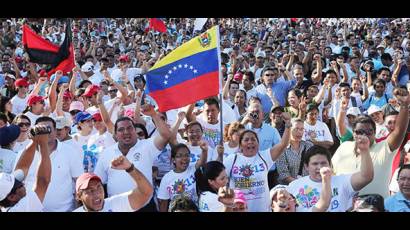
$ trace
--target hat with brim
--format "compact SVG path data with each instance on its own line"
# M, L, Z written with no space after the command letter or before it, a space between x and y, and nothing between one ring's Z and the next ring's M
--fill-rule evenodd
M89 185L89 182L94 179L95 180L101 181L100 177L93 173L84 173L78 177L76 181L76 190L77 194L80 190L85 189L87 189Z
M8 126L7 126L0 128L0 145L7 145L11 143L17 139L20 134L20 130L19 126L15 125L10 125Z
M81 122L92 119L92 115L86 112L80 112L76 114L74 118L74 124L72 125L76 125Z

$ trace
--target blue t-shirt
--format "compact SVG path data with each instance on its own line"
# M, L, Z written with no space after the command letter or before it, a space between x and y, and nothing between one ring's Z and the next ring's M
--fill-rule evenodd
M393 97L392 96L385 93L382 97L379 98L375 96L375 93L372 93L368 98L363 104L363 107L366 111L371 105L375 105L381 108L388 103L388 100Z
M389 211L390 212L410 212L410 200L408 200L403 196L404 195L400 192L395 195L390 197L385 200L385 209Z

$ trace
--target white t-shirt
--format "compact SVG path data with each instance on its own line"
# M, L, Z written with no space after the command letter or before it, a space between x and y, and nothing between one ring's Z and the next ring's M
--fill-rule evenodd
M216 193L212 193L212 192L207 191L202 193L201 192L199 199L199 211L202 212L222 212L224 207L223 203L219 202L218 200L218 196Z
M99 159L96 167L95 172L101 179L103 184L107 184L107 189L108 197L129 191L135 188L136 184L130 175L123 170L117 170L111 168L111 161L122 154L118 148L118 143L104 150ZM135 167L142 172L142 174L146 177L148 181L152 184L152 168L154 160L157 158L161 151L156 147L152 138L144 140L139 140L129 151L126 156L129 161L134 164Z
M80 135L80 133L77 133L72 136L72 140L74 140L74 141L81 150L82 160L82 164L84 172L93 172L96 166L98 157L98 152L96 151L91 151L88 147L88 142L90 138L91 138L93 134L91 132L89 135L85 136Z
M132 82L134 82L134 77L138 74L142 74L142 69L140 68L127 68L126 73L127 76L129 81ZM120 69L116 69L112 71L111 76L114 81L118 82L122 76L122 70Z
M397 168L394 173L391 179L389 186L389 191L392 192L396 193L400 192L399 186L397 181L398 177L398 172L400 168Z
M17 115L18 114L22 113L27 106L28 106L27 101L28 101L28 97L26 94L26 97L22 99L17 95L15 95L10 101L12 105L12 113ZM30 122L33 123L33 121Z
M299 179L292 181L287 188L287 191L293 195L296 199L298 206L296 209L297 212L311 212L313 207L319 200L322 187L322 183L313 181L310 178L310 176L306 176ZM351 178L352 174L344 174L346 175L331 176L331 185L332 197L330 205L327 211L330 212L344 212L351 207L352 203L352 199L355 193L356 193L353 189L351 183Z
M188 147L191 153L190 156L190 166L195 166L196 162L199 160L202 154L202 148L201 150L200 146L193 146L187 143L185 143ZM218 159L217 158L217 154L216 149L212 148L208 146L207 162Z
M63 142L59 142L56 150L50 154L51 165L52 167L51 180L46 193L43 203L45 212L61 212L72 211L74 207L74 193L75 183L74 179L80 176L83 172L81 159L82 160L80 153L75 151L72 147ZM37 150L24 182L27 189L34 189L38 167L41 159L41 155ZM16 158L16 163L21 156L22 151L21 151Z
M333 139L332 137L329 129L326 124L320 121L316 121L316 123L314 126L310 125L305 121L304 124L304 130L305 128L303 139L301 140L311 140L309 134L309 132L314 131L316 134L316 140L319 141L332 141L333 143Z
M386 126L383 123L382 125L376 124L376 129L375 138L379 139L385 137L389 134L389 132Z
M130 205L128 196L129 196L131 192L126 192L104 199L104 201L103 208L99 211L97 212L134 212L134 211ZM83 205L73 211L74 212L86 212Z
M25 149L25 147L29 145L32 141L31 139L26 139L26 140L22 142L17 142L17 140L13 148L13 152L17 153L24 149Z
M24 114L28 117L29 117L29 118L31 122L31 127L34 127L35 125L36 120L40 117L44 115L41 114L39 115L34 114L30 111L29 111Z
M105 80L104 79L103 75L100 72L96 71L98 72L94 72L94 74L87 79L91 81L93 85L100 85L101 81Z
M0 147L0 172L9 173L9 174L13 172L13 169L14 163L16 159L16 153L8 149L4 149Z
M227 156L232 155L238 152L239 152L239 144L238 147L231 148L228 143L229 142L225 142L224 145L224 158L229 157Z
M188 195L195 203L197 200L196 188L195 171L195 166L190 166L183 172L177 173L173 170L169 172L162 178L158 192L157 198L163 200L172 200L176 195L183 194Z
M44 208L43 204L42 204L37 195L34 191L28 190L25 197L24 197L16 204L12 207L8 208L2 208L2 212L42 212Z
M203 129L203 138L206 142L207 141L209 147L215 148L219 143L222 137L221 135L220 122L219 120L217 124L209 124L207 121L203 120L201 115L197 116L197 120L201 125Z
M270 212L270 202L268 182L267 176L270 168L273 166L274 162L271 157L270 150L261 151L261 152L252 157L247 157L239 153L231 155L224 159L225 170L230 179L229 183L231 188L239 189L243 192L247 202L249 212ZM237 156L236 162L234 163L235 156Z
M158 156L154 161L153 166L157 167L158 169L158 178L163 178L163 176L171 170L173 169L173 165L171 162L171 148L168 144L160 153Z

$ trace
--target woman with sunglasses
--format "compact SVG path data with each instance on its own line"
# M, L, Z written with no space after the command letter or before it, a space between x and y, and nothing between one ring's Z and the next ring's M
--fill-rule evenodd
M24 149L31 141L28 137L28 135L30 128L31 124L30 120L27 116L23 114L18 114L13 121L13 125L14 124L20 127L20 134L16 141L16 142L12 150L16 153L17 153Z
M191 154L189 148L184 144L179 144L172 147L171 152L171 160L174 166L174 169L166 174L162 179L158 192L157 196L159 201L160 212L167 212L169 202L174 199L175 196L179 194L187 194L190 198L196 202L198 199L196 192L196 188L195 171L200 167L206 163L207 156L208 152L208 145L205 141L201 141L199 145L202 151L201 158L196 162L195 166L189 166Z

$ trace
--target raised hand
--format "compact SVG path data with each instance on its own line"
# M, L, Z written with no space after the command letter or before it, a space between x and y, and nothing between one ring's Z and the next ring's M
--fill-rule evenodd
M327 167L324 167L320 168L320 174L322 178L323 181L330 181L332 175L332 171L331 168Z
M287 112L283 112L281 115L281 116L285 123L289 123L291 119L291 115Z
M307 100L305 96L303 96L302 95L301 100L298 107L299 107L299 110L304 111L306 111L307 104Z
M234 202L234 196L235 198L234 190L225 186L224 187L220 187L218 190L218 201L222 203L227 206L233 206Z
M342 111L346 111L348 108L349 102L349 98L342 98L340 104L340 108Z
M145 104L141 106L141 111L144 115L148 116L152 116L151 117L155 115L156 113L156 112L153 105L149 104Z
M111 161L111 168L119 170L125 170L130 168L132 164L131 163L125 156L121 155L115 158Z
M219 145L219 143L216 147L217 152L219 156L223 155L224 153L224 146L223 145Z
M202 151L208 151L208 143L205 141L201 140L199 143L199 145Z
M178 113L177 117L178 115L178 120L181 121L186 117L186 112L182 111L178 112Z
M370 146L370 142L369 138L365 135L357 135L355 139L356 141L356 149L357 153L362 154L368 152L369 152Z

